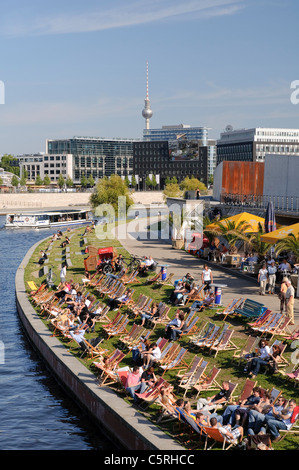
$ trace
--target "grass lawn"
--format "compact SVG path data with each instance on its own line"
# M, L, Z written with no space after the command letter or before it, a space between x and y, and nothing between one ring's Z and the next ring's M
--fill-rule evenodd
M111 234L111 239L99 240L93 232L82 238L84 228L70 230L69 234L71 241L68 251L60 246L62 240L57 240L51 243L51 249L47 251L48 257L48 262L46 266L52 266L56 279L56 286L59 282L60 267L63 261L71 261L71 265L67 270L67 280L72 279L77 283L81 283L84 272L85 245L91 245L100 248L108 246L112 246L127 259L131 256ZM238 361L233 357L234 351L220 352L216 358L206 350L195 350L190 347L189 336L185 336L178 343L188 350L184 359L189 364L195 354L209 361L207 372L215 365L222 370L216 379L220 384L224 379L238 384L237 395L240 393L247 377L243 374L243 364L239 365ZM261 373L257 377L257 384L263 388L268 389L276 388L282 391L283 396L289 399L294 398L298 401L298 389L280 374L273 375ZM163 286L159 288L146 284L147 277L138 277L138 282L129 285L135 290L133 297L136 301L140 293L152 298L157 302L162 301L167 303L173 288L169 286ZM25 283L27 287L27 281L34 281L39 286L45 279L46 275L40 275L38 262L40 250L48 249L50 238L41 242L33 254L25 270ZM241 347L245 344L249 331L246 325L246 321L240 317L228 317L226 321L230 324L230 329L234 329L232 340L236 346ZM97 371L91 359L86 356L80 357L82 351L74 341L67 340L61 336L61 340L65 345L89 370L97 375ZM111 352L118 346L118 337L107 340L102 328L102 323L97 322L95 332L86 334L87 339L99 336L105 337L102 345ZM299 436L290 435L283 440L273 444L274 449L281 450L293 450L299 448ZM215 310L207 309L200 313L200 324L210 321L218 325L223 325L223 320L215 315ZM175 388L175 392L178 398L184 394L177 387L176 370L166 372L164 376ZM154 404L146 409L146 416L155 423L159 408ZM158 325L151 334L150 340L154 341L164 335L164 325ZM128 352L120 366L132 366L132 354ZM169 425L163 426L164 431L173 436L176 430L171 422ZM289 361L293 351L290 347L290 340L283 356ZM140 316L136 320L131 317L127 329L129 332L134 322L140 323ZM195 395L190 393L185 397L194 404ZM168 316L173 317L176 308L172 307ZM116 312L110 311L108 315L111 319L115 316ZM51 323L41 316L42 320L51 328ZM96 291L91 288L89 292L96 295ZM180 442L184 442L185 435L180 437ZM161 375L161 369L156 371L157 375ZM185 312L189 307L180 307ZM100 299L105 303L108 299L104 298ZM214 395L214 391L205 395ZM122 307L124 313L127 307ZM124 396L124 400L130 400ZM120 393L117 389L115 393ZM199 448L203 448L200 443ZM205 396L203 392L201 396Z

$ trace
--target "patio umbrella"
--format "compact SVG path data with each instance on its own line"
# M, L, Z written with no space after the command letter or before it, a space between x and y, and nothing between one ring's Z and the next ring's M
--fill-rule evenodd
M299 234L299 223L298 223L291 225L282 227L272 232L270 232L261 236L261 241L267 242L270 243L276 243L280 240L286 238L291 233L293 233L296 238Z
M236 225L242 221L244 221L250 225L250 227L245 231L248 232L257 232L258 230L258 224L261 223L263 227L264 222L264 218L262 218L256 215L250 213L244 212L227 218L220 221L221 223L225 223L227 221L231 222L235 222ZM217 224L209 224L205 229L209 230L213 229L217 227Z
M268 204L266 211L264 224L265 232L268 233L272 232L276 230L276 226L275 213L272 201L269 201Z

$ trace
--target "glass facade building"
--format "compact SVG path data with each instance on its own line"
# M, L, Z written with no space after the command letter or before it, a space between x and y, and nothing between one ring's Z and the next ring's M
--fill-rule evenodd
M184 137L185 139L192 140L200 140L203 146L208 145L208 128L204 127L193 127L183 124L179 124L181 125L163 126L157 129L144 129L143 134L143 141L161 141L165 140L169 141Z
M74 182L80 182L82 176L88 177L91 175L95 179L114 174L125 177L132 174L133 170L133 144L134 140L128 139L110 139L86 137L75 137L70 139L47 140L46 147L46 153L50 155L53 154L71 154L73 161L73 174L72 178Z

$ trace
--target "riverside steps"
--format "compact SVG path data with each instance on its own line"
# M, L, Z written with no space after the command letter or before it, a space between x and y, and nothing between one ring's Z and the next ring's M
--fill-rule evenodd
M17 270L15 278L16 302L18 313L27 336L35 349L63 388L78 404L94 423L98 425L115 444L115 448L131 450L172 451L176 452L183 451L182 447L160 430L145 417L121 398L112 390L105 386L101 387L97 384L95 375L90 372L79 360L70 353L62 343L58 340L41 320L29 301L26 292L24 278L24 271L29 260L40 243L38 241L26 254Z

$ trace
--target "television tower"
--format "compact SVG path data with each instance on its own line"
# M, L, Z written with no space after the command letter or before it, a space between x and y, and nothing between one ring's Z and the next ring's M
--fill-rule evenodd
M146 86L146 93L145 106L143 110L142 111L142 115L145 119L145 128L148 129L151 127L149 126L150 120L151 116L152 118L153 113L150 106L150 103L148 91L148 61L147 63L147 67Z

